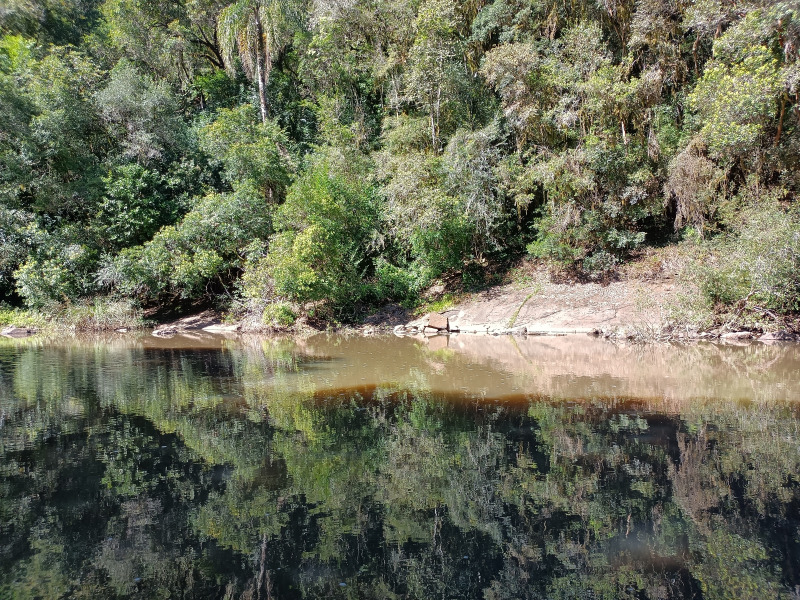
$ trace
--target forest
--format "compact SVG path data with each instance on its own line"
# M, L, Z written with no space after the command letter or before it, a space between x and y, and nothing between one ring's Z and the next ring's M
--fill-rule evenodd
M783 315L800 309L800 211L795 200L800 181L800 11L796 3L765 0L103 0L5 0L0 8L0 307L55 312L74 305L152 307L204 302L279 325L291 322L300 310L343 322L387 301L413 305L436 280L471 290L485 285L524 256L582 280L604 280L644 247L685 244L695 247L699 288L710 306L730 306L750 302Z

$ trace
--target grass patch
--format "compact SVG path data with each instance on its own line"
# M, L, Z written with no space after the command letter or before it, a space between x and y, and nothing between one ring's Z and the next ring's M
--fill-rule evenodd
M458 303L463 298L452 293L446 293L436 300L426 302L418 306L414 312L418 316L434 312L440 313L450 309Z
M52 319L56 329L69 329L81 331L106 331L120 329L140 329L147 326L142 311L127 300L110 300L102 297L79 303L63 305L54 312Z

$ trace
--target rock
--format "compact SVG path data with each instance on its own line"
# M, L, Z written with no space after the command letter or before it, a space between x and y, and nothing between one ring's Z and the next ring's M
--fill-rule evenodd
M511 328L510 333L514 335L527 335L527 327L525 326L518 326L518 327Z
M760 341L798 341L798 336L791 332L783 330L785 331L768 332L764 334L757 339Z
M7 337L16 338L22 338L31 336L38 332L35 328L19 327L11 325L7 327L0 331L0 335Z
M431 313L428 317L428 321L427 326L438 330L445 330L445 331L449 329L449 319L446 317L438 313Z
M116 328L115 332L120 333L126 333L129 331L128 328L123 328L125 327L117 329Z
M721 335L721 339L730 340L744 340L752 338L752 333L747 331L741 331L737 332L733 332L725 333Z
M432 327L428 327L426 326L423 331L423 333L427 335L434 334L438 334L440 330L437 328Z
M156 337L171 337L177 334L177 329L173 327L164 327L162 328L156 329L152 331L152 335Z

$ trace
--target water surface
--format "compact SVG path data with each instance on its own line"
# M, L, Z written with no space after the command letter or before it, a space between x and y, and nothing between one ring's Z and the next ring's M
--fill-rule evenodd
M158 338L129 336L103 339L0 341L0 598L798 598L800 594L800 421L798 417L800 349L797 345L621 346L587 337L543 338L439 337L431 339L316 337L304 340L227 339L214 336Z

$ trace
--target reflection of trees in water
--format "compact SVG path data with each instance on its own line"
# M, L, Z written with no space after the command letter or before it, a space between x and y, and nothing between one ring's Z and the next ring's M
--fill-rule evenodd
M111 597L118 596L264 598L372 597L583 598L787 597L800 581L798 540L800 455L797 417L791 407L696 401L681 403L678 415L635 410L629 402L597 401L574 405L536 400L524 409L497 402L455 402L425 392L423 379L414 391L391 386L321 397L288 346L277 343L256 352L113 353L95 349L60 351L37 348L1 354L3 426L0 430L2 486L0 497L0 595Z

